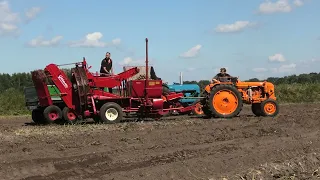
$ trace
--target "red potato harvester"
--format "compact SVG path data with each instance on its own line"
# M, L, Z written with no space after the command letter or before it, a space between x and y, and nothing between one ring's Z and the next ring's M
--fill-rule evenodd
M179 99L184 97L183 93L163 93L162 80L150 80L147 73L144 80L127 80L131 77L139 73L139 69L136 67L129 69L119 74L105 77L89 72L89 68L84 57L83 62L75 63L75 67L71 69L72 75L70 81L63 70L59 69L60 65L52 64L47 65L44 70L36 70L32 72L32 79L37 92L39 103L39 107L33 111L33 116L46 124L55 122L62 119L70 124L88 118L93 118L96 122L111 123L115 123L120 122L123 118L125 113L135 112L140 117L146 117L159 118L164 115L173 110L184 113L192 110L194 106L183 107L179 106ZM61 107L53 103L52 99L47 87L50 83L55 85L59 91L58 94L65 104ZM119 91L116 95L102 90L106 87L111 88L118 87ZM148 40L146 37L146 73L148 70Z

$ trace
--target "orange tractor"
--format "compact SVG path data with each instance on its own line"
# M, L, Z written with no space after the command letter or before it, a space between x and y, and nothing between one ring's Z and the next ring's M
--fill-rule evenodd
M243 82L239 80L235 77L230 77L226 78L221 78L217 80L220 82L215 82L208 85L205 88L201 102L203 113L208 117L231 118L237 116L241 111L244 104L251 104L252 112L257 116L267 116L272 117L276 116L279 112L279 106L277 102L276 103L276 98L273 84L269 82Z

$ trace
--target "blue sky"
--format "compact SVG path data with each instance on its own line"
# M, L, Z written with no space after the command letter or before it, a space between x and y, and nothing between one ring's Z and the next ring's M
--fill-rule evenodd
M140 65L144 63L145 53L145 37L149 38L149 58L158 76L170 83L179 79L179 71L183 72L185 80L211 79L218 71L219 67L226 67L231 75L238 76L243 80L254 77L263 78L271 76L280 76L320 71L320 26L318 22L320 15L320 1L312 0L248 0L244 1L232 0L217 1L213 0L166 0L158 1L138 0L134 1L124 0L67 1L59 0L54 1L42 0L10 0L4 1L0 0L0 19L1 73L27 72L36 69L42 69L49 63L61 64L81 61L85 56L89 64L93 66L93 71L98 70L102 59L107 51L111 52L116 73L122 72L122 65Z

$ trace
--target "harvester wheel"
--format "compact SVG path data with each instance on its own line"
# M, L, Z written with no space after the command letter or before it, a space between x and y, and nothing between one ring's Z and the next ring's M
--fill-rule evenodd
M64 107L62 111L62 116L65 121L70 124L74 124L77 123L78 119L78 118L74 112L70 109L68 107Z
M202 109L202 105L200 101L198 101L200 100L196 101L191 105L195 105L195 107L192 111L192 114L195 115L203 115L204 113Z
M230 85L216 85L211 91L209 101L209 105L210 109L212 112L213 116L220 118L231 118L237 116L240 112L242 108L243 104L241 93L234 86Z
M45 123L50 124L56 122L62 118L62 112L60 108L58 106L54 105L49 105L51 106L46 107L43 112L44 119Z
M38 109L34 109L32 112L32 118L33 122L37 124L41 124L42 123L44 118L43 113L44 112L40 110L42 109L36 108Z
M279 111L279 107L278 103L274 100L272 99L268 99L264 101L261 104L261 108L262 116L275 117L277 114L278 116Z
M253 105L252 103L251 109L254 115L257 116L262 116L263 115L261 109L261 103L254 103Z
M101 122L109 124L115 123L119 123L122 120L123 116L123 112L121 106L120 107L117 103L111 102L107 102L109 103L105 103L100 109L100 112L99 112L101 120Z

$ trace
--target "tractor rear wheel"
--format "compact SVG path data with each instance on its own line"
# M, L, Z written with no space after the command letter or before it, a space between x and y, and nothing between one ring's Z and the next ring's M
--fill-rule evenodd
M62 115L64 120L68 123L70 124L74 124L78 122L78 118L74 112L70 109L68 107L64 107L62 111Z
M41 124L42 123L44 118L43 113L44 112L40 109L38 108L33 110L32 111L32 118L33 122L37 124Z
M274 116L278 115L279 111L279 106L277 102L275 100L271 99L268 99L264 101L261 104L260 109L261 107L262 116L272 117L276 117Z
M116 103L112 102L107 102L109 103L105 103L100 109L99 116L100 114L101 122L109 124L118 123L123 119L123 112L121 106Z
M231 85L216 85L211 91L209 99L209 104L208 102L211 111L212 111L213 116L220 118L231 118L237 116L240 112L243 106L242 96L241 95L237 88Z
M195 107L192 111L192 114L195 115L203 115L204 113L202 109L202 105L200 101L198 100L196 101L192 104L196 106Z
M254 115L257 116L258 116L258 117L263 115L261 109L261 103L255 103L251 105L251 109Z
M54 105L49 105L51 106L46 107L43 112L44 120L45 123L50 124L56 122L62 118L62 112L60 108L58 106Z

